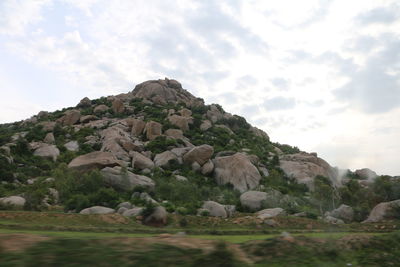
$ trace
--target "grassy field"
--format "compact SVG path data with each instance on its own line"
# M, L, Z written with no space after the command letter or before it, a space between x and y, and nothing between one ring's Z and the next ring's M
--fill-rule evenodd
M259 223L246 215L227 219L192 216L185 217L174 215L170 217L167 226L159 228L145 226L135 219L126 218L117 214L105 215L91 215L67 214L56 212L28 212L22 211L6 212L0 211L0 266L176 266L399 266L400 244L399 221L374 224L329 225L321 221L304 218L286 217L275 218L279 225L273 228ZM180 225L184 217L185 226Z

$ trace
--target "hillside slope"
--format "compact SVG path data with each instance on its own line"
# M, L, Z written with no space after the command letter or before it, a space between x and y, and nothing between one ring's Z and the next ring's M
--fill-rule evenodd
M400 184L398 178L384 176L378 177L372 170L365 169L340 175L338 169L332 167L315 153L305 153L294 147L272 142L264 131L252 126L242 117L225 112L219 104L205 105L203 100L192 95L175 80L166 79L149 81L138 84L132 92L93 100L84 97L77 106L53 112L41 112L26 121L0 125L0 206L5 209L18 209L39 210L58 209L85 214L117 212L125 216L142 216L144 223L151 225L165 225L168 212L224 217L232 216L236 212L260 212L255 215L264 220L283 214L293 214L315 218L320 215L330 222L338 223L364 220L375 205L381 202L389 203L379 208L381 212L372 214L374 221L397 217L398 205L395 200L400 199Z

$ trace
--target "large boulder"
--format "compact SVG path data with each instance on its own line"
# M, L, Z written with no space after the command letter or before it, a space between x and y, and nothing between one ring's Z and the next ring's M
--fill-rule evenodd
M168 119L171 124L176 126L180 128L183 131L188 131L189 129L189 123L193 123L191 122L193 121L191 117L187 117L175 115L171 115L173 116L169 116Z
M370 181L374 180L377 176L377 174L376 172L371 170L372 169L364 168L363 169L359 169L355 171L355 174L358 176L362 179L368 180Z
M85 98L81 99L77 106L78 107L82 108L86 108L91 106L91 100L87 97L83 97Z
M333 210L325 213L325 216L331 216L342 220L345 222L349 222L353 221L354 217L354 212L353 208L347 205L343 204L339 206L339 208Z
M133 190L137 186L145 187L153 189L155 185L154 181L150 178L142 175L138 175L128 171L124 171L121 167L117 166L112 168L110 167L103 168L100 173L103 175L105 183L114 188L118 190L125 191L129 191Z
M332 224L344 224L344 221L335 217L329 215L327 216L326 216L322 219L326 222Z
M113 154L109 152L96 151L90 153L79 156L71 161L68 166L70 168L79 171L89 171L95 169L101 169L105 167L113 167L118 166L121 164Z
M187 91L183 89L180 83L174 80L165 78L165 80L153 80L147 81L137 85L133 91L132 94L134 97L146 99L151 101L156 104L177 103L185 103L189 107L195 106L204 105L204 101L201 99L195 97Z
M6 208L13 208L22 209L24 206L26 202L25 198L18 196L8 196L10 197L6 197L0 198L0 206L2 206Z
M200 130L204 132L205 131L206 131L212 127L212 125L211 121L207 120L205 120L201 123L200 128Z
M164 132L165 135L171 137L175 139L183 139L181 140L185 139L185 138L183 134L182 130L176 129L169 129Z
M54 161L56 161L58 156L60 155L60 152L58 148L54 145L43 145L41 146L35 150L33 154L36 156L48 158L50 158Z
M83 116L80 118L80 122L83 123L87 123L91 121L98 120L98 117L94 115L87 115Z
M128 209L123 212L122 215L126 217L134 217L140 215L141 215L141 214L143 210L143 208L141 207L133 207L135 208Z
M167 216L168 214L164 207L160 206L156 206L158 207L155 207L152 213L148 216L144 218L144 222L146 225L155 226L164 226L167 222Z
M257 169L250 161L247 156L241 153L237 153L231 156L218 157L214 159L214 176L216 180L219 185L230 184L237 190L244 192L253 189L258 186L261 179L261 175Z
M338 174L337 170L333 168L324 160L318 157L313 153L300 152L295 154L284 155L280 157L280 168L284 171L286 175L295 179L299 183L305 184L311 189L313 189L313 182L315 177L319 175L327 177L331 180L334 186L339 186L338 178Z
M124 102L119 99L115 99L112 103L112 109L115 114L123 113L125 111Z
M134 151L133 150L130 154L132 157L132 167L135 168L142 170L145 169L150 169L154 168L154 162L150 159L138 152Z
M64 116L57 120L64 126L70 126L75 124L79 122L81 115L80 111L78 110L73 110L66 111Z
M250 131L255 135L259 137L265 138L265 139L269 140L269 137L267 133L266 133L262 130L256 127L252 127L254 126L250 127Z
M109 110L109 107L103 104L96 106L93 111L94 113L99 114L99 113L103 113Z
M84 209L80 211L80 214L86 214L84 215L93 214L111 214L115 213L115 210L111 208L100 206L94 206L92 207L91 207Z
M274 208L278 207L288 200L278 191L272 189L267 192L255 191L248 191L244 193L240 196L240 199L241 205L251 211L256 211L266 207Z
M48 144L54 144L55 142L55 138L53 133L52 132L48 132L50 133L47 133L43 141L44 142Z
M66 143L65 142L64 147L69 151L79 151L79 143L76 141L70 141Z
M148 123L147 121L144 131L148 140L154 140L154 139L162 134L162 126L160 123L153 121L149 121Z
M121 128L117 126L113 126L108 128L101 131L100 135L102 140L102 144L101 151L110 152L117 158L124 161L130 161L130 157L127 151L123 148L123 144L128 143L132 143L132 141L129 133L125 131Z
M209 161L212 156L214 152L214 150L212 146L208 145L200 145L202 146L197 146L193 148L183 156L184 163L191 164L194 162L198 162L197 163L202 166L203 165L208 161Z
M131 122L132 123L131 134L134 136L139 136L143 133L144 127L145 129L146 123L142 120L136 119L132 119Z
M272 218L278 216L282 216L286 215L286 213L284 209L280 208L271 208L269 209L264 209L256 213L257 217L258 218L263 220Z
M202 209L203 209L208 211L210 216L226 218L227 217L227 213L225 209L225 206L213 201L205 201L202 207Z
M397 217L397 219L400 214L400 199L388 202L384 202L380 203L373 208L368 217L364 222L363 220L364 223L371 222L379 222Z
M178 161L178 159L176 155L173 152L169 151L165 151L155 156L154 161L155 166L159 167L163 167L168 166L171 161Z
M220 120L224 118L224 114L222 113L218 107L219 106L212 104L214 105L211 105L209 110L208 110L206 114L207 118L211 120L214 124L215 123Z

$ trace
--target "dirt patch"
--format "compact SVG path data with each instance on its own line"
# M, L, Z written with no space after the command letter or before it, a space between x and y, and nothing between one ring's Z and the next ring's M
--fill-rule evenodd
M11 252L22 251L34 245L39 242L45 241L51 239L48 237L30 234L0 234L0 251Z
M101 220L109 224L126 224L130 221L127 218L122 216L123 215L117 214L102 214L104 215L99 215L100 220Z

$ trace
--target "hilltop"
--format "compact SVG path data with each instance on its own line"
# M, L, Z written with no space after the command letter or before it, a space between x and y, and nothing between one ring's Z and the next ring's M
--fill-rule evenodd
M42 112L26 120L0 126L0 205L1 209L52 210L85 214L106 214L117 213L124 217L134 218L148 225L159 226L168 224L168 214L208 216L225 218L238 216L242 213L252 213L258 224L262 223L274 227L279 221L272 219L278 216L306 217L310 219L320 219L329 224L342 224L356 221L375 222L400 218L400 180L396 177L380 176L368 169L340 171L314 153L307 153L295 147L271 141L267 133L249 124L245 118L228 113L218 104L205 105L203 99L194 96L182 87L178 81L167 78L163 80L150 80L137 85L130 93L90 100L84 97L76 106L53 112Z

